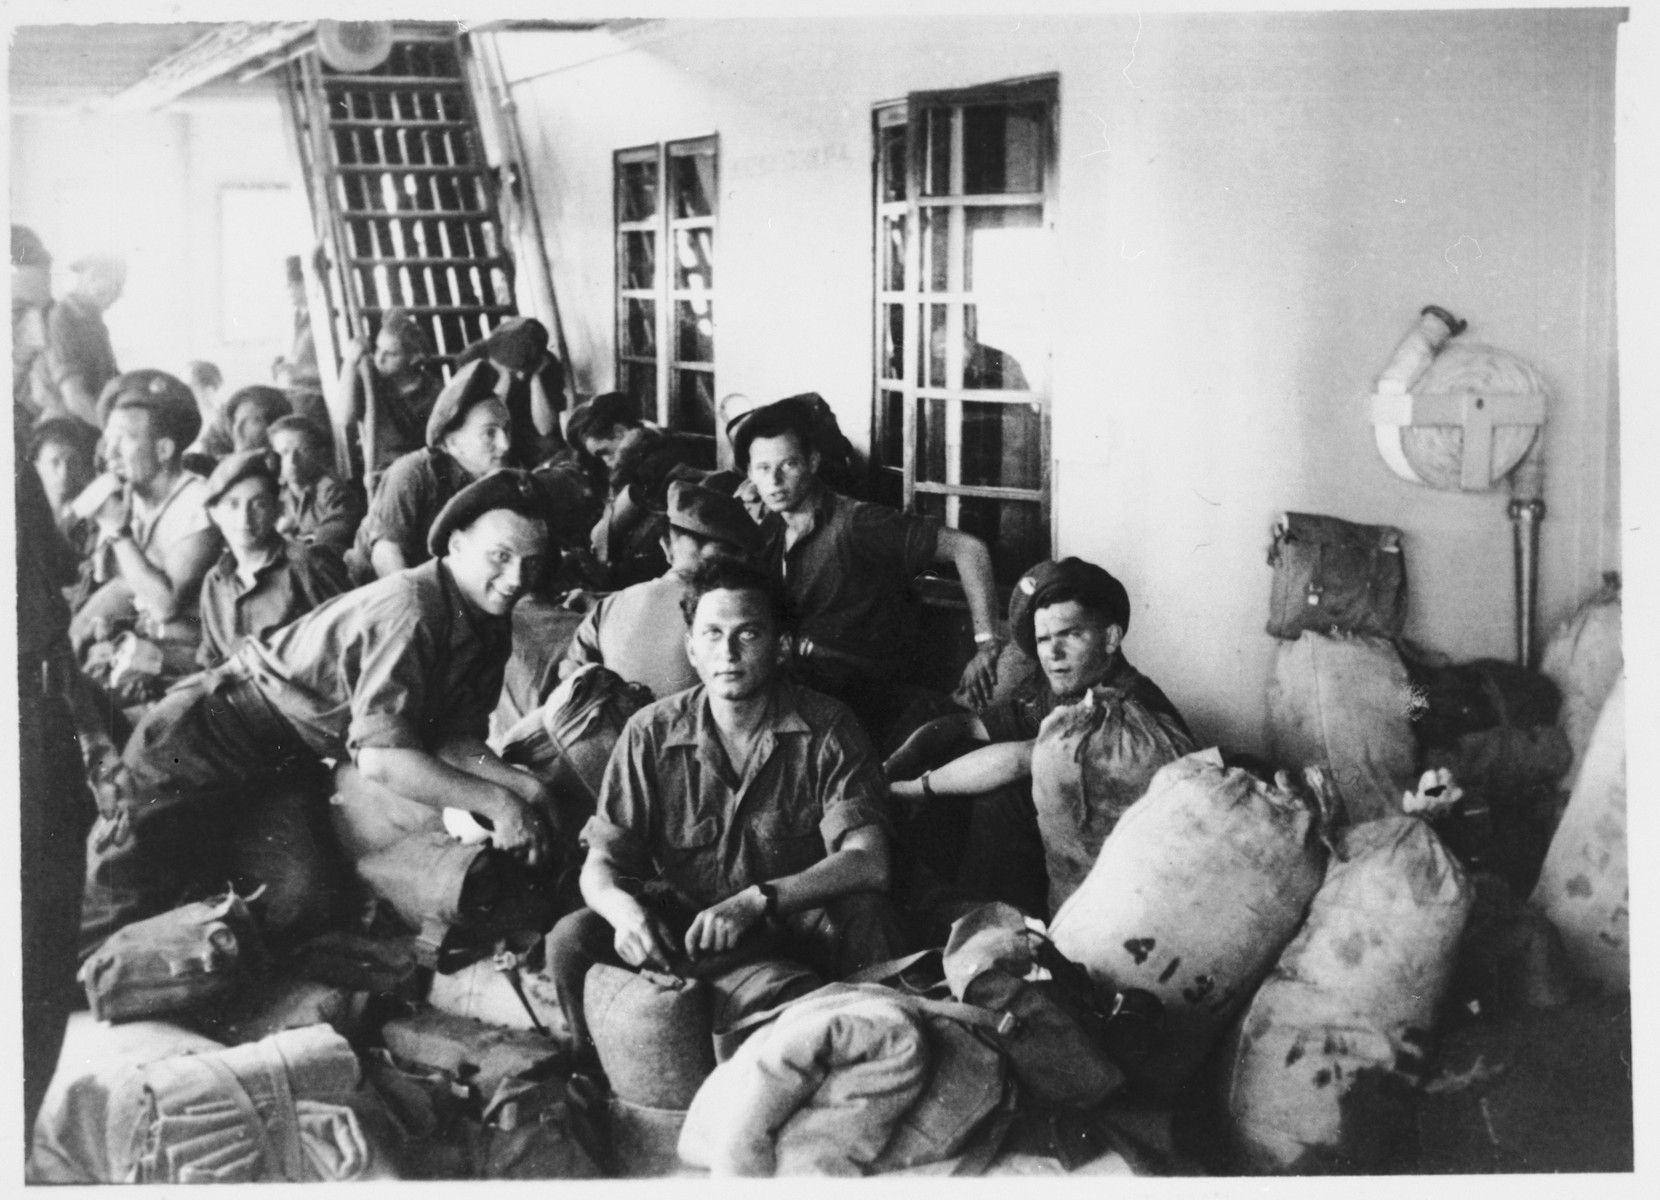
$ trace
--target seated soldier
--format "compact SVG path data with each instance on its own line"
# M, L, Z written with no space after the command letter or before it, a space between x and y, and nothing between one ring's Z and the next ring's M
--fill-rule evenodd
M424 562L428 558L427 533L442 507L469 483L508 463L510 448L510 418L500 395L501 374L487 360L480 360L461 368L444 388L427 419L426 446L400 457L382 476L346 561L353 582L361 584Z
M200 418L194 397L181 381L161 371L138 370L116 377L98 399L109 471L124 485L94 513L99 538L93 556L93 578L99 586L77 612L71 627L72 640L90 665L103 660L93 643L108 642L123 629L134 628L161 651L160 679L192 672L200 639L197 609L201 581L218 556L221 541L205 510L206 480L182 467L181 455L199 431Z
M276 529L279 501L276 468L269 450L246 450L225 457L208 480L206 502L210 516L225 542L226 551L204 579L199 606L202 637L197 660L204 667L216 667L231 657L247 637L261 637L319 606L322 602L348 589L345 571L337 555L284 538Z
M893 956L898 948L885 898L889 874L887 800L868 739L845 705L784 680L780 670L790 654L792 635L785 596L768 576L746 565L718 559L700 566L682 605L687 623L687 652L703 684L649 706L632 717L613 751L595 814L581 834L588 851L580 886L588 906L562 919L547 940L547 967L573 1036L576 1061L589 1064L594 1053L582 1007L584 975L595 961L682 974L714 974L753 957L786 956L834 979Z
M849 703L875 739L881 740L897 716L904 694L896 687L914 666L915 620L908 589L915 575L933 563L956 566L972 617L977 651L963 671L962 684L978 707L991 697L999 649L995 591L989 551L978 538L929 518L842 496L819 482L810 408L798 399L789 399L742 414L729 427L736 463L748 476L766 510L761 522L765 563L784 583L801 613L802 641L797 657L804 681Z
M332 440L324 429L311 420L296 414L276 420L268 431L271 447L281 463L281 509L277 529L285 536L309 544L325 546L344 556L349 550L365 515L365 506L356 488L343 483L330 472Z
M388 469L399 457L419 450L444 383L431 367L433 352L430 338L413 314L401 307L388 311L372 345L363 336L347 342L342 349L342 366L333 406L333 425L348 430L349 440L355 441L358 422L367 419L366 381L372 395L375 423L371 474Z
M537 466L564 447L558 416L564 405L564 366L550 351L548 329L534 317L513 317L502 323L483 338L463 348L456 357L456 367L484 356L509 376L504 398L512 423L514 460L525 467Z
M39 477L57 528L78 559L84 559L93 549L96 532L90 521L81 518L73 511L72 501L92 479L97 433L87 425L71 418L48 418L35 427L26 449L27 459Z
M587 613L558 667L561 680L590 662L604 665L629 681L645 684L660 699L696 685L699 680L687 654L680 604L700 563L714 557L741 559L758 549L758 530L737 499L683 479L669 484L667 522L662 545L671 567L663 577L610 594Z
M503 764L484 742L507 656L510 612L540 567L547 543L543 493L525 472L499 471L471 484L446 504L430 531L436 558L335 598L284 628L246 642L230 660L170 692L141 722L123 752L117 811L94 830L82 920L83 958L117 930L236 879L240 887L271 886L255 905L271 930L297 926L314 914L311 871L331 840L318 832L329 789L320 760L351 761L367 780L416 805L465 809L491 821L493 846L537 867L548 844L545 788L533 776ZM279 857L239 873L232 865L249 845ZM280 800L288 805L278 830L268 829Z
M605 505L591 532L591 549L597 568L592 582L599 591L616 590L659 577L668 568L660 544L664 523L660 512L648 503L650 495L661 495L670 472L677 466L692 464L697 452L690 442L640 420L636 400L622 393L612 392L595 396L572 412L566 432L570 444L605 476L609 490Z
M1123 585L1103 568L1076 558L1040 563L1019 580L1010 599L1009 622L1015 642L1038 661L1043 673L1027 686L977 714L965 712L937 718L915 732L883 765L894 798L914 807L936 796L975 796L1022 784L1020 791L1003 791L974 817L977 828L957 876L991 890L988 898L1005 899L1037 914L1045 911L1044 851L1029 788L1032 751L1042 722L1058 705L1079 702L1091 688L1108 687L1123 691L1152 713L1168 718L1183 737L1190 736L1180 713L1157 685L1130 665L1120 649L1132 607ZM934 770L925 770L970 742L993 743ZM961 806L951 818L956 837L934 838L962 845L968 813Z
M230 432L233 452L269 448L268 428L277 420L292 414L292 406L286 395L279 389L265 385L254 384L239 389L226 400L223 411L226 425Z

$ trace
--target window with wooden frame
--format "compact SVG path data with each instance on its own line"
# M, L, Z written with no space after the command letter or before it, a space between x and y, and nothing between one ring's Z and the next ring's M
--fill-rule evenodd
M616 319L616 389L636 397L646 418L707 443L708 466L714 465L716 429L714 291L713 269L718 191L718 139L711 136L616 151L614 158L617 302Z
M878 492L888 501L977 535L990 546L998 580L1007 583L1050 554L1050 328L1057 80L1046 78L958 91L921 93L874 110L876 259L875 356L872 456Z

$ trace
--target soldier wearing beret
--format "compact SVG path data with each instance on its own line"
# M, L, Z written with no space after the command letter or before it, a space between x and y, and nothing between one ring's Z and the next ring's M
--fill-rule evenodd
M936 796L975 796L1005 789L975 820L985 828L974 835L985 853L969 845L959 875L1004 893L996 896L1034 912L1045 912L1044 855L1029 792L1031 750L1043 721L1059 704L1076 702L1094 687L1119 689L1153 713L1165 715L1186 735L1183 717L1161 689L1127 661L1120 646L1130 621L1131 602L1122 583L1098 565L1071 557L1039 564L1018 581L1010 599L1009 622L1014 642L1037 659L1043 674L1025 688L978 713L959 713L936 719L915 732L883 765L895 798L920 804ZM994 748L970 754L934 771L921 770L968 743L992 743ZM1009 785L1020 785L1018 794L1010 796Z
M216 667L228 659L247 637L259 637L286 624L349 588L343 565L335 552L284 538L277 530L280 506L278 468L269 450L245 450L226 457L208 479L206 504L227 548L204 579L199 606L202 636L197 658L202 667Z
M668 486L667 528L661 545L671 567L662 577L610 594L586 615L559 665L561 679L590 663L604 665L629 681L645 684L659 699L696 685L699 679L686 653L680 606L693 573L702 562L712 557L745 558L759 548L758 530L737 498L686 479L675 479Z
M193 395L183 382L165 372L139 369L111 380L98 400L96 413L104 430L104 450L110 472L122 485L93 515L99 535L94 554L94 576L100 586L76 614L71 633L79 649L96 639L99 628L116 628L137 621L141 632L162 646L170 674L191 670L199 639L197 608L202 579L218 556L221 541L206 512L206 481L183 466L182 454L200 431L201 418Z
M227 399L223 408L224 422L229 431L234 451L262 450L269 447L268 431L271 424L293 413L292 405L285 393L274 387L256 384L240 388Z
M257 824L272 796L300 792L311 798L311 823L286 831L289 870L296 875L324 855L328 835L317 832L329 787L320 760L351 761L367 780L417 805L466 809L491 821L495 846L536 868L548 847L544 787L531 775L503 764L484 742L509 651L511 610L543 567L548 545L543 493L526 472L503 469L466 486L445 506L429 532L430 561L336 597L285 627L247 640L225 665L194 677L165 697L140 723L123 752L119 802L94 833L83 913L81 949L84 958L117 929L175 906L194 892L222 886L250 822ZM241 887L265 883L276 898L296 891L293 880L256 875L236 880ZM276 901L263 896L253 904L269 920Z
M442 390L426 421L425 446L396 460L380 479L346 562L354 582L361 583L386 576L427 560L426 533L440 509L467 484L511 462L511 421L501 392L506 380L488 360L477 360L462 367Z
M457 367L479 358L486 358L509 377L503 396L512 422L512 454L515 461L527 467L537 465L565 447L558 419L564 400L564 368L558 357L549 351L549 331L538 319L520 316L507 319L485 337L468 345L456 356Z

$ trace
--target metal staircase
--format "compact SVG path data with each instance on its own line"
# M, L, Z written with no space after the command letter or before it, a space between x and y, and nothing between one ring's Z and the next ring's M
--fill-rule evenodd
M409 310L427 331L440 358L449 358L515 313L513 263L505 244L494 173L486 160L455 25L422 30L399 26L389 59L371 72L345 75L322 63L314 46L291 59L284 69L291 128L306 179L315 232L321 249L311 306L320 362L339 364L339 347L355 335L374 339L386 312L397 306Z

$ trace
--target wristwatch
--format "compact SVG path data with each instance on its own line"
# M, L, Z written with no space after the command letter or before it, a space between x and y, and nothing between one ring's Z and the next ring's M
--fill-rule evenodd
M996 651L1001 649L1005 641L996 631L987 631L975 634L973 639L976 645L977 652L990 648Z
M762 896L764 901L763 918L769 920L775 920L778 914L778 892L776 886L770 883L762 882L755 885Z

